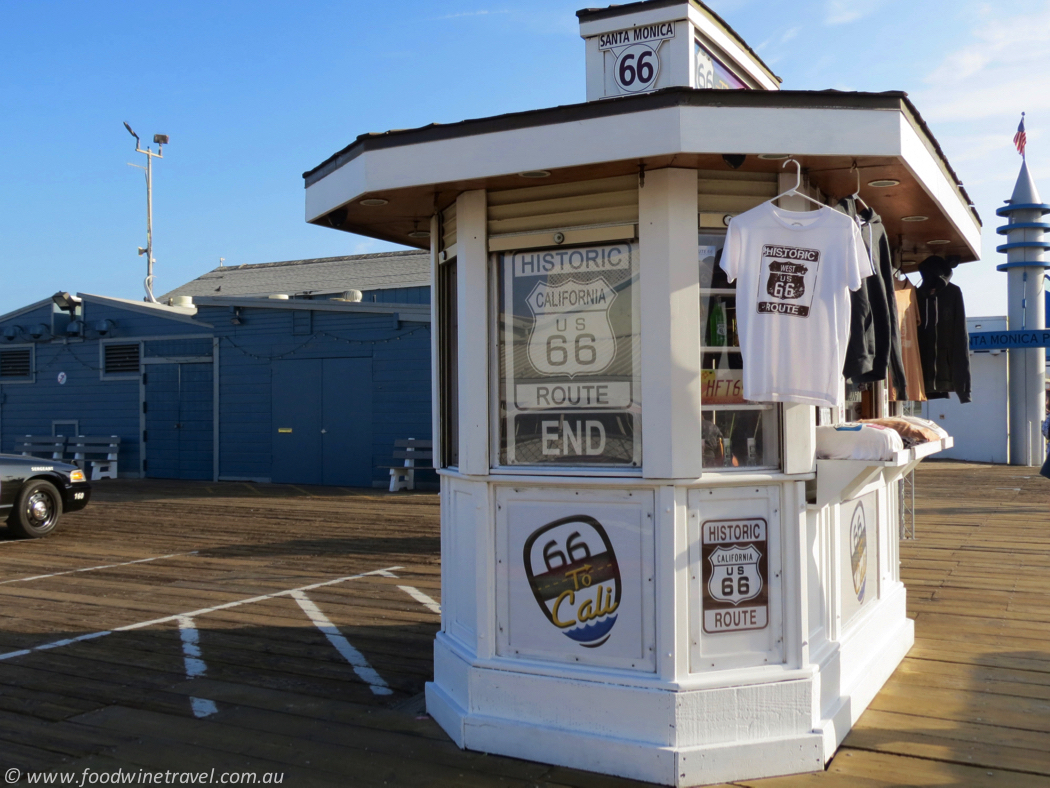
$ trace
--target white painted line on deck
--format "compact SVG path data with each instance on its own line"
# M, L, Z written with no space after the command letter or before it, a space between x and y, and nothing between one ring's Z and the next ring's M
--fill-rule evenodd
M390 695L392 691L387 684L368 662L364 656L351 645L338 629L310 599L303 592L293 591L291 595L315 625L343 657L350 663L358 677L368 684L374 695Z
M194 617L221 610L307 591L379 574L389 575L389 571L403 568L399 566L385 568L355 575L342 577L293 589L243 599L219 605L123 626L109 630L86 634L75 638L61 640L28 649L24 649L0 654L0 661L29 654L33 652L54 648L109 635L115 632L130 631L150 626L173 622L183 617Z
M177 618L182 644L186 674L188 679L193 679L207 675L207 667L202 658L199 640L199 633L193 619L187 616L181 616ZM191 707L195 717L202 718L217 713L218 709L212 700L190 697Z
M199 634L193 619L187 616L181 616L177 619L183 648L185 668L188 679L204 676L207 670L207 666L201 658L201 653L199 643Z
M82 572L87 572L151 562L159 560L192 555L196 555L199 551L191 551L191 552L180 554L172 554L108 565L103 565L71 570L49 574L17 578L0 581L0 584L4 584L18 582L26 582L36 580L45 579Z
M440 604L436 602L433 598L413 587L400 585L397 587L406 593L418 602L436 614L441 615L441 610Z
M202 718L218 713L217 705L212 700L190 697L191 707L195 717Z

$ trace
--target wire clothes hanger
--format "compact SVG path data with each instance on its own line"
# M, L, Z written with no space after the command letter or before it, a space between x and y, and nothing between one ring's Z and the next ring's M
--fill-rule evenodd
M795 196L800 197L813 203L820 208L826 207L823 203L799 191L801 184L801 166L799 162L793 158L789 158L783 162L782 167L786 167L789 163L793 163L796 167L796 182L793 187L771 199L770 202L774 202L784 197Z
M857 184L856 190L851 197L858 203L864 207L864 209L871 210L871 209L863 200L860 195L860 169L857 165L855 160L850 168L856 172Z

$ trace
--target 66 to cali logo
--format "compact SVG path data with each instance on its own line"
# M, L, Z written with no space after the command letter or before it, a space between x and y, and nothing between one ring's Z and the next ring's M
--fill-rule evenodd
M597 648L607 641L616 622L622 591L622 583L614 550L605 529L595 518L584 515L575 515L550 522L535 531L526 540L523 551L524 568L535 598L546 618L567 637L584 647Z
M614 79L618 87L624 92L638 92L650 89L654 84L659 73L660 62L657 50L646 44L633 44L620 51L617 58L614 70Z

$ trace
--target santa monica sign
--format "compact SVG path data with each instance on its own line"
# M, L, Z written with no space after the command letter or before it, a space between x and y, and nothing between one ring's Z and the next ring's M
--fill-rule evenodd
M977 332L969 334L969 348L974 351L989 350L1050 347L1050 330L1023 330L1021 331L1007 331Z

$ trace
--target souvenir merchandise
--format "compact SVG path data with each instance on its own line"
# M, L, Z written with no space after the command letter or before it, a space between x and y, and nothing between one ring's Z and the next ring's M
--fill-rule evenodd
M889 374L891 384L904 388L906 378L902 355L901 342L896 300L894 296L894 276L888 236L880 216L868 207L857 212L861 223L861 232L871 256L872 264L876 275L865 280L865 285L870 285L873 316L873 325L875 332L875 354L872 371L861 378L866 382L884 381Z
M917 291L919 307L919 343L926 393L928 399L947 398L949 393L955 391L961 403L971 402L971 379L969 365L969 344L963 296L959 287L950 283L954 263L937 256L929 256L919 266L922 282Z
M933 421L913 416L900 416L899 418L910 423L931 431L939 438L946 438L950 437L949 433L942 427L937 424Z
M935 431L923 425L914 423L899 417L884 417L875 419L861 419L862 423L882 426L894 430L901 438L906 449L917 445L939 440L941 436Z
M905 384L902 388L894 385L891 379L889 397L891 401L926 401L923 367L919 347L918 331L920 322L917 289L906 277L894 282L900 335Z
M825 206L810 212L787 211L767 202L735 217L730 224L721 263L730 281L737 281L737 324L743 363L743 395L748 401L789 401L835 408L843 402L842 372L849 331L849 291L860 287L864 278L874 274L857 225L850 217Z
M894 430L880 425L872 424L847 423L842 425L816 427L816 458L823 459L888 461L894 459L896 452L904 449L904 444L899 434Z

